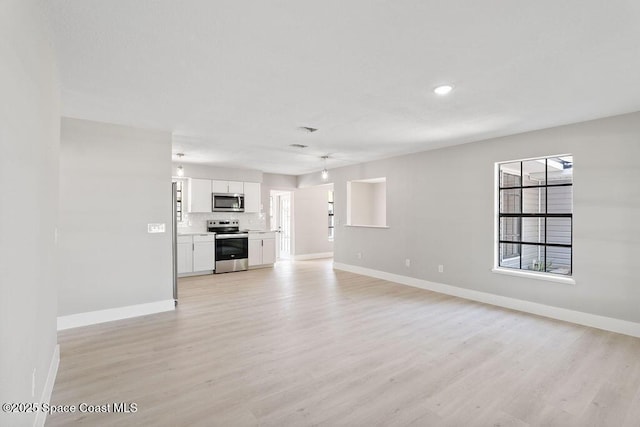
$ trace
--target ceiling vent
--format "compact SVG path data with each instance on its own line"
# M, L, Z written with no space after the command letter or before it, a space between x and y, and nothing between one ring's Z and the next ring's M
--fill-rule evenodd
M290 144L291 147L303 149L308 147L307 145L294 143L295 144Z
M310 133L315 132L319 129L310 127L303 126L302 126L298 128L299 130Z

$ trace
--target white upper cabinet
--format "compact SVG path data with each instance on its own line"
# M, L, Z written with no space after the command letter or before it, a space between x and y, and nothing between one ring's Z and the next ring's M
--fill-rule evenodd
M229 181L225 181L215 180L213 182L213 193L228 193L228 185Z
M261 198L260 189L260 183L246 182L244 183L245 205L245 213L259 213L260 211Z
M236 181L231 181L213 180L213 193L232 193L236 194L236 193L240 194L244 193L244 183Z
M188 195L189 193L188 202L189 212L212 212L212 181L207 179L189 179L189 188Z
M244 193L244 182L230 181L228 183L228 193L240 193L238 194Z
M260 213L261 203L260 183L216 180L188 178L188 212L193 213L199 213L212 212L212 193L221 193L245 194L245 212L250 213Z

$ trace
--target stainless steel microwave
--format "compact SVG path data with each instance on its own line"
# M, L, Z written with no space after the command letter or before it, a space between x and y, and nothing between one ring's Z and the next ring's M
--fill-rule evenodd
M244 201L245 197L244 194L238 193L212 193L212 212L244 212Z

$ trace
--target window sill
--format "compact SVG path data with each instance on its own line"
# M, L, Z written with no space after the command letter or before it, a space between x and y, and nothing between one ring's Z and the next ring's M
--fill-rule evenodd
M495 267L496 268L492 268L492 272L500 274L509 275L519 277L546 281L572 285L576 285L575 279L571 277L561 276L551 274L539 273L518 270Z
M356 225L346 224L343 226L348 227L367 228L373 228L386 229L390 228L389 226L369 225Z

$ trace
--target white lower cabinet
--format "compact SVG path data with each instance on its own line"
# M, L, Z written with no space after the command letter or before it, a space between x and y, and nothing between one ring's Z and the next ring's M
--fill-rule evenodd
M274 264L276 260L275 257L275 232L249 232L249 267L265 266L269 266Z
M262 246L263 242L262 240L250 239L248 243L249 252L248 259L249 266L262 265Z
M192 236L178 236L177 241L177 265L178 274L193 273L193 241Z
M178 236L177 244L178 248L177 252L178 258L178 274L201 273L211 273L215 268L215 234L200 234L198 235L188 235Z
M193 271L195 272L215 269L215 235L194 235L193 238L194 243L193 248Z
M276 258L275 237L273 238L263 239L263 264L275 264Z

